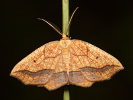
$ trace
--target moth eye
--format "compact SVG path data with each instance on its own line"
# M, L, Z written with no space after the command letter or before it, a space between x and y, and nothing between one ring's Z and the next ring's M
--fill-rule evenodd
M33 61L36 62L36 60Z
M66 36L68 37L67 33Z

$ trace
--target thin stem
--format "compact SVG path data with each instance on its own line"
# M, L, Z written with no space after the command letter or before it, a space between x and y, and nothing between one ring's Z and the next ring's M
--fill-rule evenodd
M69 20L69 0L62 0L62 26L63 34L66 34L64 33L66 32ZM63 100L70 100L70 95L69 91L68 86L64 86L64 89ZM69 28L67 33L66 33L68 36L69 37L70 37L69 30Z
M68 86L64 86L64 91L63 100L70 100L70 95Z
M69 0L62 0L62 18L63 22L62 20L62 25L63 35L65 33L68 25L69 19ZM69 31L69 29L67 33L68 37L70 36Z

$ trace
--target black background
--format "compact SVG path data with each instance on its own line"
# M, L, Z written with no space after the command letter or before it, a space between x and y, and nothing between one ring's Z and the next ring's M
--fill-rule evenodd
M83 40L95 45L109 53L119 59L125 68L125 69L116 74L112 79L108 81L100 82L95 83L92 87L88 88L84 88L76 86L69 86L70 90L71 100L128 100L132 98L133 82L133 65L132 61L133 53L133 11L132 7L133 3L127 0L70 0L70 13L72 13L74 9L78 6L79 8L73 18L70 30L70 34L73 39L78 39ZM0 91L3 96L0 96L0 100L54 100L52 99L58 100L62 100L63 87L53 91L49 91L42 87L39 88L35 86L26 86L15 78L9 76L10 73L15 64L19 62L20 60L40 46L48 42L61 39L61 36L57 33L49 26L45 23L41 21L37 20L37 18L43 18L50 21L54 23L61 29L62 27L62 4L61 0L35 0L37 1L31 0L6 0L5 4L3 11L2 18L0 19L2 24L0 36L0 53L1 51L0 60L1 64L0 68L0 74L1 78L0 85Z

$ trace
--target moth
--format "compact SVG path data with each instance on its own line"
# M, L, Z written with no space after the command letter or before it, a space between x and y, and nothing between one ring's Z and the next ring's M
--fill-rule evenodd
M71 40L66 34L68 30L73 16L77 8L76 8L73 13L68 24L68 26L65 33L63 34L57 29L49 22L43 19L38 18L48 24L60 34L62 35L62 39L59 40L61 41L53 41L45 44L39 48L34 51L26 57L23 59L17 64L15 66L12 71L10 75L20 80L26 85L35 85L47 88L49 90L54 90L62 86L71 84L83 87L89 87L94 83L99 81L108 80L117 72L125 68L122 65L116 58L102 50L95 46L87 42L81 40L73 39Z

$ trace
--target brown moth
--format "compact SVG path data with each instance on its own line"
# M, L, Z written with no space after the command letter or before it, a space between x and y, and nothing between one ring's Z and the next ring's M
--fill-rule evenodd
M43 19L38 19L42 20L48 24L55 29L58 33L62 35L62 39L59 41L55 41L47 43L42 46L34 51L26 57L19 62L12 70L10 75L20 80L26 85L35 85L44 87L48 89L49 90L53 90L58 88L64 85L74 84L75 85L83 87L90 87L94 82L106 80L110 79L115 73L125 68L122 65L116 58L102 50L95 46L91 44L81 40L75 40L77 39L72 40L66 36L66 34L70 25L71 20L77 8L76 8L71 17L67 28L65 33L63 34L58 30L50 23L47 21Z

